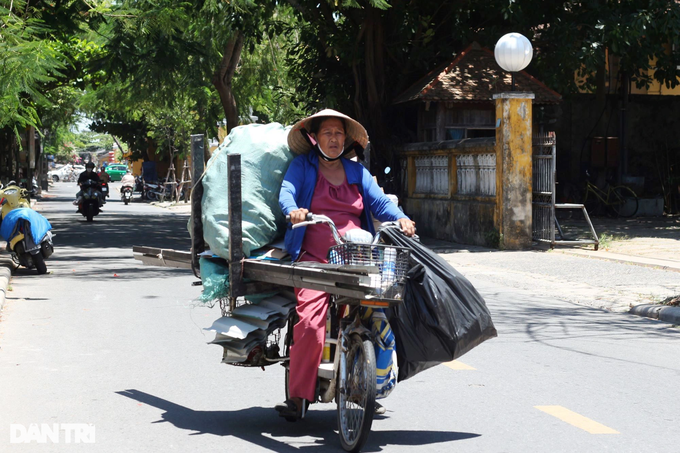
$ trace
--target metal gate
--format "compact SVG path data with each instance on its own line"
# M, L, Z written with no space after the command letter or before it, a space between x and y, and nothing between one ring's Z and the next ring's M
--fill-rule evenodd
M599 240L585 207L581 204L556 204L555 197L556 149L556 139L555 132L539 133L533 137L532 164L533 177L532 182L532 235L534 241L547 242L552 248L557 244L568 245L593 244L597 251L599 244ZM584 218L590 229L593 239L569 239L565 238L555 215L555 209L574 209L581 210ZM556 227L560 240L556 240Z
M554 244L555 240L555 175L556 165L555 161L556 149L556 142L555 131L534 135L532 142L532 166L533 170L532 193L532 218L533 240Z

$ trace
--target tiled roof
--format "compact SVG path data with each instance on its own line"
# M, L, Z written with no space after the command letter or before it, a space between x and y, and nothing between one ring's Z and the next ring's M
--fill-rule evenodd
M464 51L459 54L451 63L438 67L417 82L395 99L394 104L413 101L474 102L485 102L492 101L493 94L511 91L511 74L503 70L496 62L493 52L489 49L480 47L478 43L474 43ZM561 101L560 95L524 71L515 74L515 90L521 92L531 92L535 94L534 104L555 104Z

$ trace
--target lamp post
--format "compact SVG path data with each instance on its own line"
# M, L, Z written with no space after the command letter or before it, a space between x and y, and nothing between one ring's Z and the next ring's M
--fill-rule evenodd
M511 91L515 91L515 72L521 71L528 66L532 59L533 53L533 49L529 40L521 34L517 33L508 33L499 39L495 47L494 52L495 60L501 68L511 73L512 79Z

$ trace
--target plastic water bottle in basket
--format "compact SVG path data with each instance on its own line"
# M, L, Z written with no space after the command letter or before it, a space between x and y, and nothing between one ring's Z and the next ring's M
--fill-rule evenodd
M384 249L384 254L382 267L381 274L381 288L383 292L387 291L396 281L396 267L397 249L390 247Z

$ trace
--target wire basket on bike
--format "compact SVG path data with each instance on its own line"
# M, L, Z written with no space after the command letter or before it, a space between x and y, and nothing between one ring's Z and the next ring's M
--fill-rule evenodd
M409 261L410 249L385 245L378 245L355 243L350 242L330 247L328 255L328 263L333 264L355 266L366 266L376 268L377 272L370 274L371 279L370 288L366 295L373 298L388 301L399 301L403 300L406 275L409 269Z

